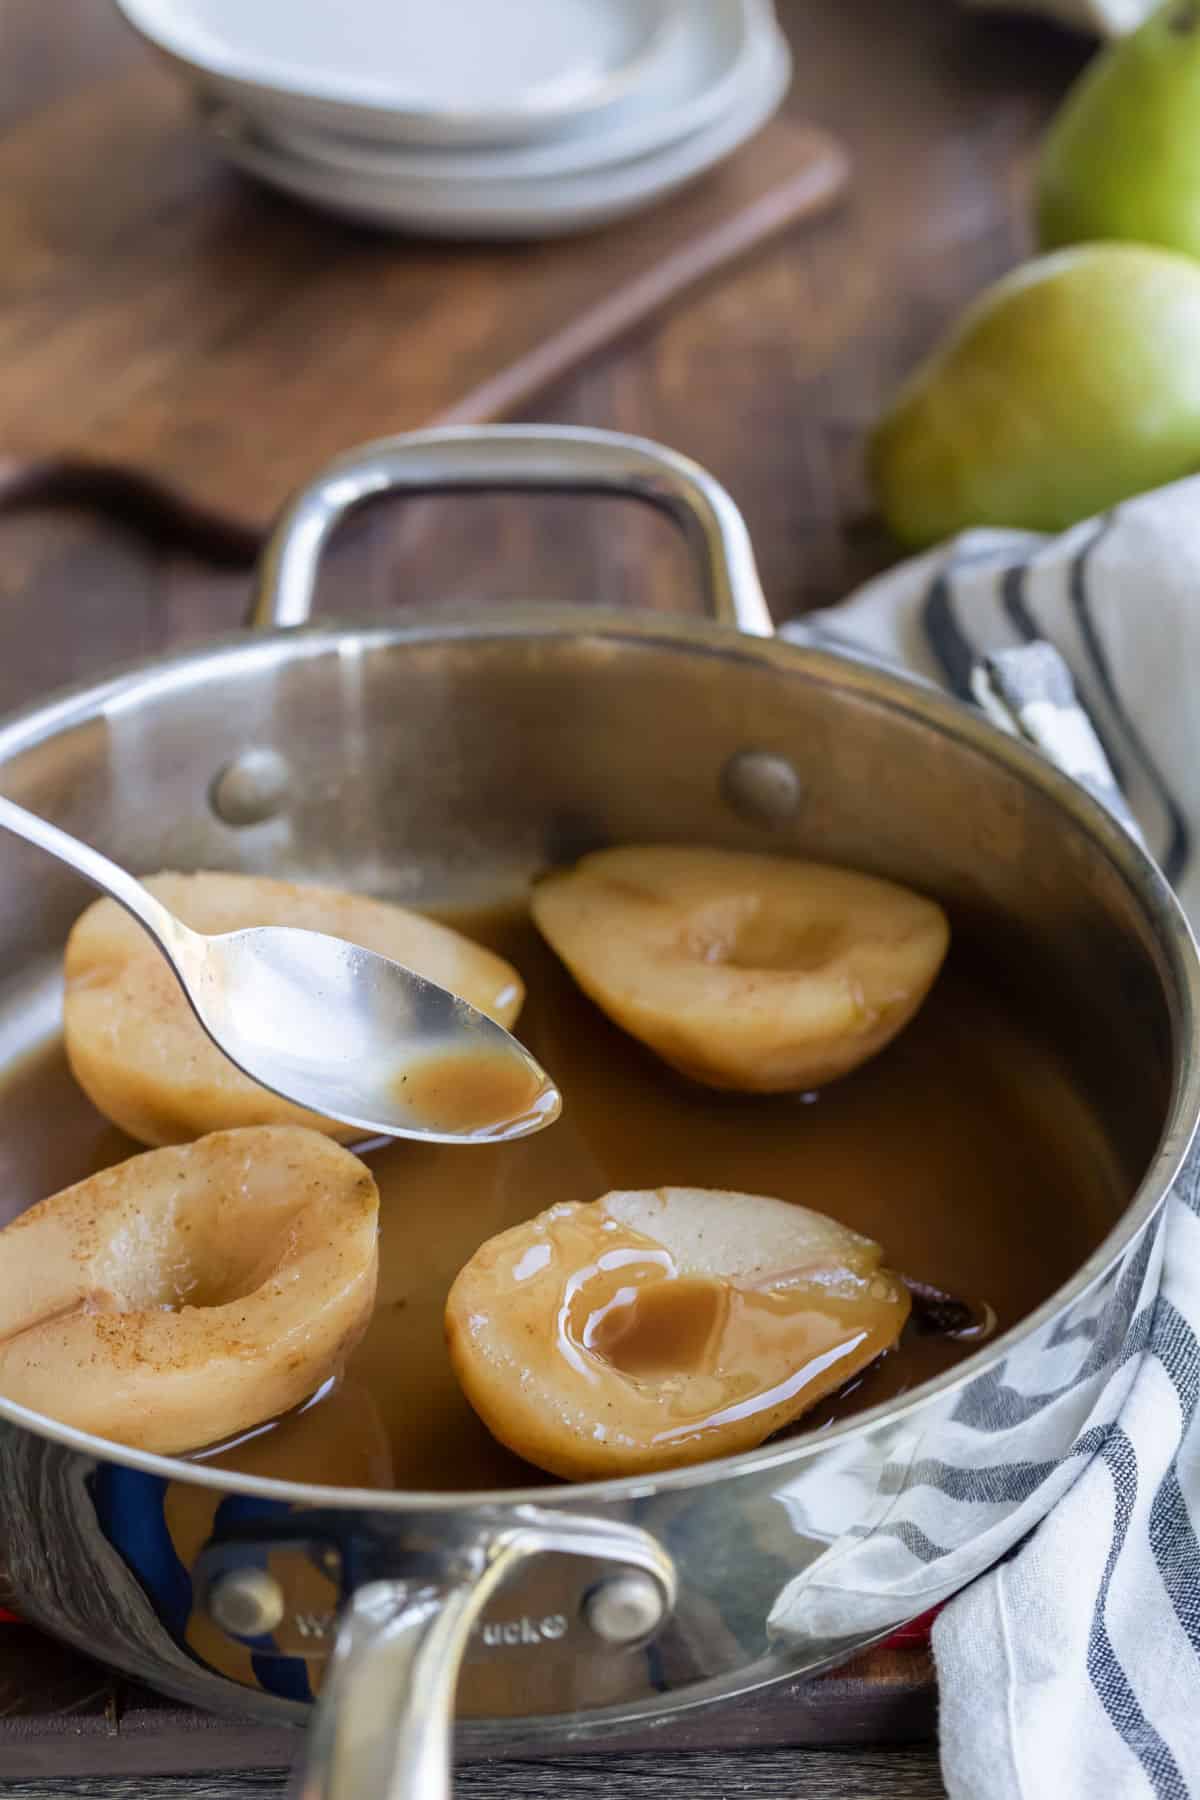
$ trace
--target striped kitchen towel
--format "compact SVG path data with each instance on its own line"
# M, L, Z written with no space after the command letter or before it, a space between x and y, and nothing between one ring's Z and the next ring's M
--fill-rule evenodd
M986 1573L963 1567L969 1586L945 1608L934 1628L943 1773L953 1800L1185 1800L1200 1793L1200 1198L1192 1179L1168 1203L1162 1284L1148 1286L1136 1329L1146 1351L1113 1418L1097 1419L1084 1438L1090 1458L1063 1473L1062 1490L1052 1511L1011 1557ZM785 635L904 668L988 709L1057 706L1053 656L1041 668L1006 653L1042 640L1060 651L1145 841L1181 897L1194 926L1200 925L1200 712L1190 686L1200 662L1200 477L1135 499L1058 537L994 530L972 532L875 580L842 605L785 628ZM937 1534L938 1507L953 1504L952 1481L939 1478L915 1489L915 1514L861 1551L886 1557L892 1590L920 1596L922 1534ZM1106 781L1103 756L1090 763L1083 731L1077 772L1094 787ZM826 1600L845 1606L845 1583Z

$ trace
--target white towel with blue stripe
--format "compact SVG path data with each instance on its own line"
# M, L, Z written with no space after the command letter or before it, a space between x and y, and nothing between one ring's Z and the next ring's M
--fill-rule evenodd
M1200 1795L1200 1202L1195 1183L1169 1200L1162 1281L1138 1313L1146 1354L1131 1358L1132 1383L1111 1419L1096 1420L1086 1439L1094 1451L1081 1473L1066 1471L1057 1505L1011 1557L987 1573L965 1567L968 1585L934 1625L943 1775L952 1800L1182 1800ZM1012 711L1054 704L1053 673L1004 654L1042 640L1060 651L1143 837L1200 927L1200 711L1190 685L1200 664L1200 477L1138 498L1058 537L994 530L972 532L877 579L843 604L785 628L785 635L903 667L991 710L999 696ZM877 1546L889 1559L887 1579L919 1603L922 1566L915 1518ZM1079 747L1079 776L1103 788L1104 764L1090 764L1085 732Z

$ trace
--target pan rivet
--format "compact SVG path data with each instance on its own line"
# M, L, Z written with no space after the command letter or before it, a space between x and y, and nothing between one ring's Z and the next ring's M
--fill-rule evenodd
M217 1625L233 1636L252 1637L268 1634L276 1628L285 1616L285 1601L279 1582L264 1570L251 1568L227 1572L213 1585L208 1598L208 1612Z
M803 798L803 785L798 771L786 757L772 752L745 750L730 756L721 773L720 784L723 798L730 807L748 822L771 825L783 824L797 813Z
M632 1571L603 1581L592 1590L584 1604L585 1621L596 1634L610 1644L628 1644L646 1637L661 1624L667 1608L661 1585L648 1573Z
M212 782L209 798L213 810L224 823L236 827L262 823L276 815L286 800L291 780L289 765L278 751L264 747L246 749L221 769Z

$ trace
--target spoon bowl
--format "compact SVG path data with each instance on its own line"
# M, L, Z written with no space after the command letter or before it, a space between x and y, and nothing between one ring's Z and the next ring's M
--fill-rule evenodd
M136 918L168 961L198 1021L219 1050L253 1081L283 1098L369 1137L407 1137L448 1144L491 1143L527 1136L553 1122L562 1108L558 1090L530 1053L502 1026L467 1002L401 963L326 934L288 927L258 927L212 936L190 929L130 874L88 846L6 798L0 797L0 825L65 862Z
M170 959L201 1025L226 1056L255 1081L292 1101L371 1135L412 1136L438 1142L490 1142L526 1136L552 1122L560 1111L560 1094L532 1056L506 1029L471 1004L409 968L362 947L314 931L265 926L212 937L186 930Z

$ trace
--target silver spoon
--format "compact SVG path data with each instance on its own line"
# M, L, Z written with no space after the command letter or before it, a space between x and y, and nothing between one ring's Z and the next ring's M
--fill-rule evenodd
M0 826L55 856L120 904L141 924L168 961L202 1027L220 1051L252 1080L288 1100L370 1136L410 1137L446 1143L492 1142L523 1137L550 1125L562 1108L559 1092L532 1056L504 1028L455 995L399 963L322 933L284 927L261 927L211 937L186 927L138 881L101 854L10 800L0 797Z

